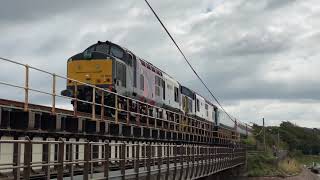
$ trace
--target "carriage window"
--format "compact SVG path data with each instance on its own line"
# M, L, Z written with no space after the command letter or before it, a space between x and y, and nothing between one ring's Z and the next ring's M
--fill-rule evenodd
M206 114L207 118L209 114L208 109L208 104L205 104Z
M162 83L163 91L163 98L165 101L165 88L166 90L165 85L165 81L163 79Z
M191 101L188 97L189 104L188 102L189 106L189 112L192 112L192 107L193 109L192 103L192 99Z
M159 86L155 86L155 94L156 96L160 96L160 90Z
M143 90L144 90L144 77L142 73L140 76L140 89Z
M133 82L133 86L136 87L137 87L137 68L136 70L137 66L137 61L135 57L133 59L133 78L134 78Z
M95 51L100 52L105 54L109 54L109 45L107 44L98 44L97 46L96 44L96 48Z
M161 81L162 83L162 79L160 77L156 76L155 77L155 85L161 87L162 85Z
M196 99L196 104L198 113L200 110L200 108L199 99Z
M118 58L122 59L124 54L123 50L116 46L112 46L110 50L111 55L112 55Z
M179 96L178 92L178 88L176 87L174 87L174 98L175 102L179 102L178 96Z

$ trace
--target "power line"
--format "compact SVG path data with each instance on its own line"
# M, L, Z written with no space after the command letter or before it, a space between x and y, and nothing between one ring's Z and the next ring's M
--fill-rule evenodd
M171 35L170 33L160 19L157 14L153 9L147 0L145 0L146 3L153 13L157 19L168 35L179 51L191 69L201 82L220 107L228 116L234 123L235 121L227 112L223 107L216 97L213 94L206 84L198 74L191 64L190 63L188 59L182 51L179 46Z

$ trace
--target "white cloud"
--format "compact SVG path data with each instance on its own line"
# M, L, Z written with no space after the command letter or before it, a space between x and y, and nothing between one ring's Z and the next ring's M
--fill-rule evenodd
M311 127L320 126L319 117L319 100L320 84L318 67L320 54L317 47L320 39L319 27L320 4L315 0L262 0L256 1L236 0L208 0L202 1L189 0L181 2L161 1L149 1L153 6L178 42L196 69L230 112L241 119L248 122L252 121L259 122L263 115L271 125L276 125L285 120L289 120L298 124ZM71 56L99 40L110 40L128 48L141 57L149 61L174 77L184 84L209 97L208 94L197 80L143 1L119 1L106 1L67 3L48 1L41 3L37 1L22 4L17 1L2 4L0 8L0 56L11 58L60 74L66 74L66 60ZM19 76L7 76L8 69L0 70L0 80L16 80L20 81ZM33 86L39 87L48 80L38 76ZM59 91L65 87L62 80L59 84ZM0 94L6 93L0 89ZM17 12L12 10L18 8Z

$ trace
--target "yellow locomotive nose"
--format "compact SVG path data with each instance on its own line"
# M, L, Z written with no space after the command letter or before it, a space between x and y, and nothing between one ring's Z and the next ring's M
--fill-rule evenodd
M112 60L110 59L95 59L93 60L73 60L68 62L68 77L76 80L90 84L97 85L108 85L112 84ZM72 86L73 82L68 81L68 86Z

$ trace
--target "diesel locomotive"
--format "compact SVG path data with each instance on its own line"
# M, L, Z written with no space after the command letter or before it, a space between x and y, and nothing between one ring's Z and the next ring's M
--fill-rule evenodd
M206 120L212 122L217 126L221 125L234 129L235 123L220 109L208 100L193 90L184 86L172 77L149 62L137 56L129 50L109 41L101 42L99 41L86 49L82 52L75 55L68 59L67 64L67 74L68 78L76 80L99 87L104 88L122 95L132 98L154 105L192 116L201 120ZM74 91L75 82L67 81L67 89L62 92L63 95L72 97L76 96L80 99L91 101L92 95L92 91L88 86L77 84L77 95ZM78 103L77 107L79 111L85 111L91 108L84 103ZM112 97L106 94L106 102L113 104ZM243 132L243 127L242 130L236 127L241 132Z

